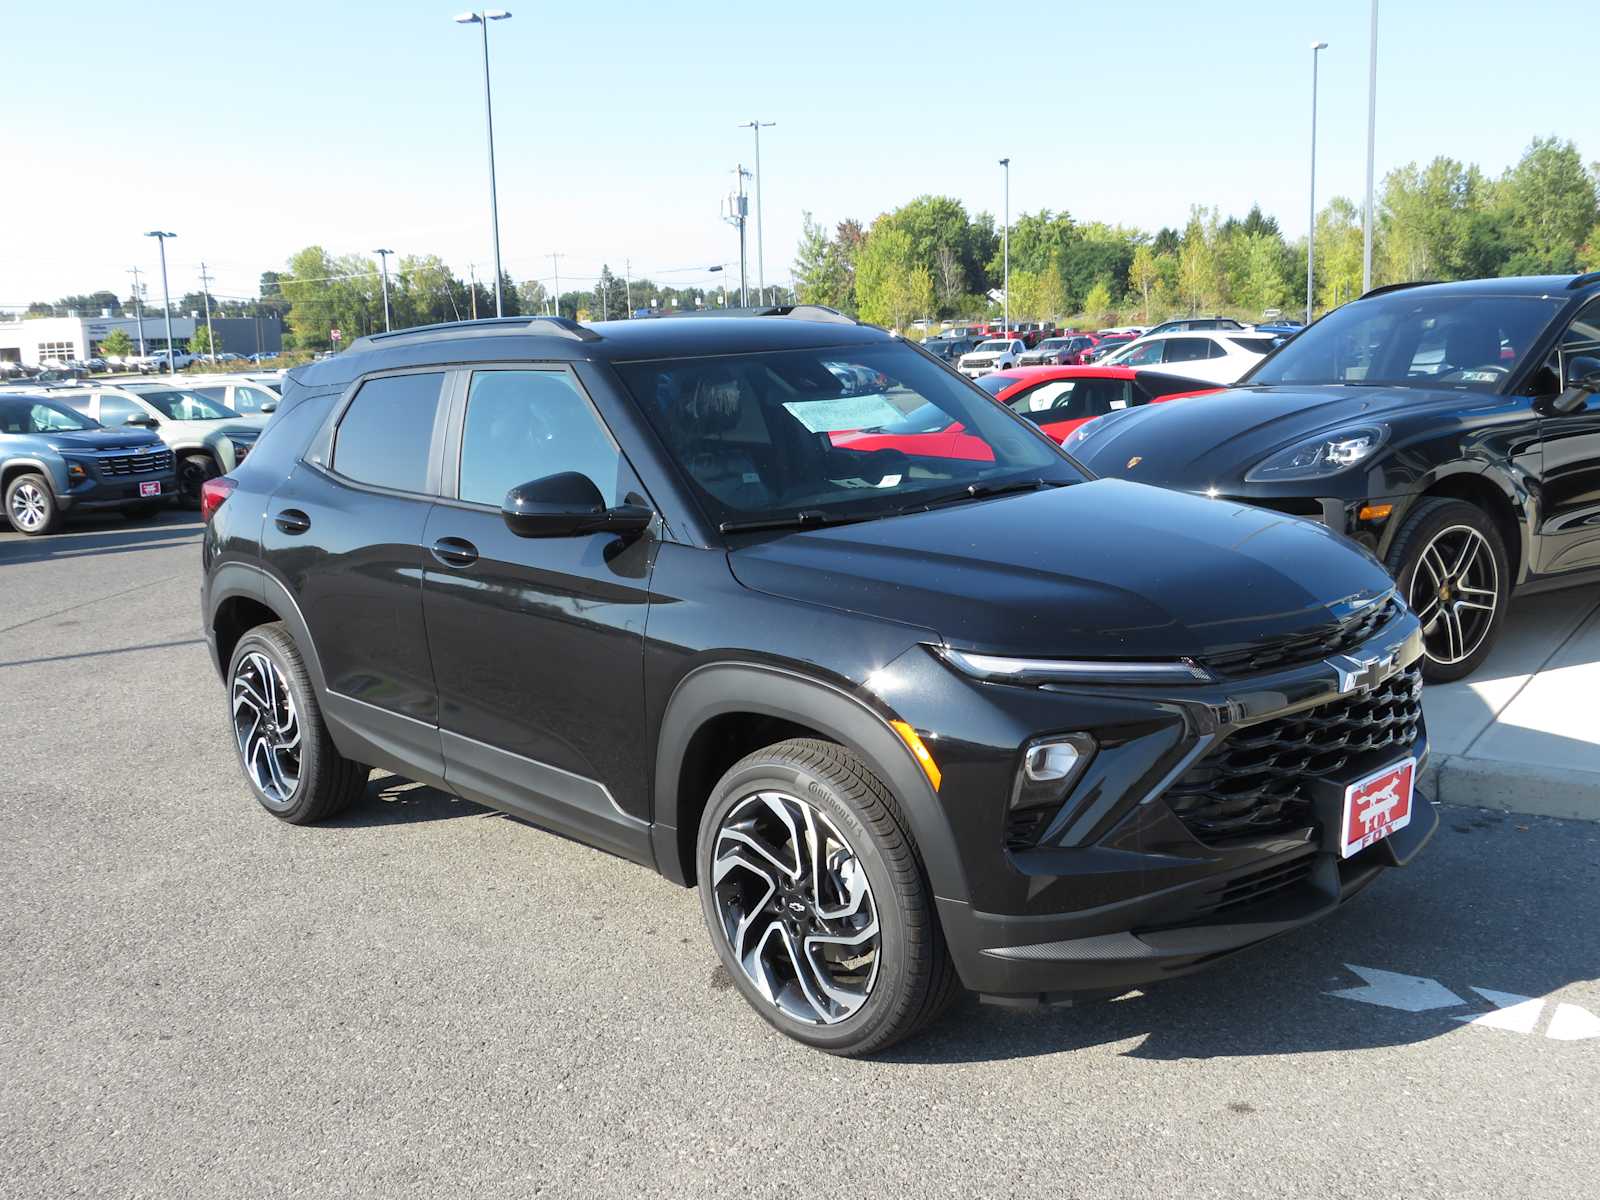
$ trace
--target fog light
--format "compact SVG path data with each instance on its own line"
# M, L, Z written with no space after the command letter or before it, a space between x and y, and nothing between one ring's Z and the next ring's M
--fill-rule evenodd
M1036 782L1065 779L1074 771L1082 755L1076 745L1066 742L1061 742L1032 747L1026 754L1025 769L1028 780Z
M1011 802L1013 809L1060 803L1065 800L1095 751L1095 740L1088 733L1075 733L1040 739L1024 747L1022 766L1015 781Z

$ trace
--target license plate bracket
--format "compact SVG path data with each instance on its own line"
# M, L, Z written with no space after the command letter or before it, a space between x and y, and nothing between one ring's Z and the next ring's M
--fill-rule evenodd
M1340 858L1347 858L1406 827L1411 821L1414 806L1417 759L1408 757L1352 782L1345 788L1338 842Z

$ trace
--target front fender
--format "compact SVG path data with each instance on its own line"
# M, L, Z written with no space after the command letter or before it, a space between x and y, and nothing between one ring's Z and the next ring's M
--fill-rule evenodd
M665 876L683 885L694 877L692 837L687 850L680 842L679 785L684 769L684 755L696 731L708 721L726 713L754 713L799 723L850 749L884 782L896 799L920 850L932 888L937 896L966 902L970 893L949 823L938 796L912 754L889 724L889 718L854 693L790 669L758 663L711 663L691 671L678 684L669 699L657 742L652 838L657 866Z

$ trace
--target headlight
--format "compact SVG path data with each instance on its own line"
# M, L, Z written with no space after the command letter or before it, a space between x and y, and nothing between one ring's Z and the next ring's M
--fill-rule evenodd
M1042 739L1030 743L1024 748L1023 761L1015 782L1010 807L1015 810L1063 802L1093 755L1097 744L1088 733L1075 733Z
M66 467L69 484L81 483L89 478L89 472L83 463L68 459L66 463Z
M1334 435L1311 439L1279 452L1255 466L1245 476L1246 482L1266 482L1318 478L1332 475L1358 464L1367 459L1383 445L1389 433L1386 426L1374 426L1346 430Z

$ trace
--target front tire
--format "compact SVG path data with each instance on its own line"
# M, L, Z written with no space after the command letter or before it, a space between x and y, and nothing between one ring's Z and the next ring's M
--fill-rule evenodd
M944 1011L959 989L914 840L892 795L855 755L834 743L796 738L759 750L731 768L716 787L700 821L696 858L703 911L717 955L744 998L771 1025L800 1042L839 1055L872 1054L923 1029Z
M1510 590L1510 562L1500 531L1491 517L1472 503L1435 497L1416 504L1393 541L1385 561L1405 598L1423 624L1425 651L1422 674L1428 683L1450 682L1464 677L1477 668L1489 654L1503 626Z
M341 756L329 735L301 655L285 626L276 622L251 628L239 641L231 658L228 675L230 720L241 767L258 802L276 817L292 824L309 824L338 814L362 794L370 770Z
M178 465L178 492L180 506L191 509L199 509L201 500L201 488L206 481L221 474L217 461L208 453L193 453L181 458Z
M6 488L4 498L6 514L13 528L24 536L37 536L52 533L60 524L60 511L48 481L41 473L29 472L16 476Z

